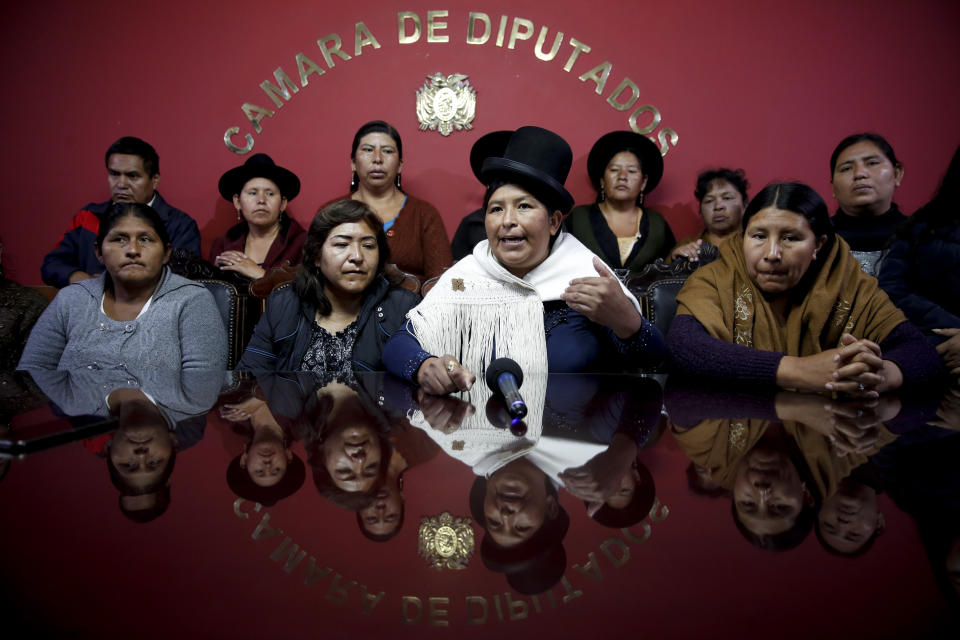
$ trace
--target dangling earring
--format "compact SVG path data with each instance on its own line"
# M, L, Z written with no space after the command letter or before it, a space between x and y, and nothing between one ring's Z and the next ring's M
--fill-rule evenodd
M603 184L601 182L599 192L599 201L601 202L605 201L605 192Z
M642 191L639 196L639 199L638 206L642 207L643 206L644 198L644 194Z
M239 208L237 209L237 213L238 223L241 222L242 222L242 218L241 209Z
M356 171L354 171L351 178L350 189L351 192L356 190L358 186L358 175Z
M402 190L401 185L401 175L402 174L398 173L395 180L397 190Z

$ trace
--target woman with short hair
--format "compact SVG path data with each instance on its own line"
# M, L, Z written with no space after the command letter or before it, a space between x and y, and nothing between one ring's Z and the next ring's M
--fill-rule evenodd
M381 351L388 337L400 326L406 314L420 299L416 294L392 286L382 275L391 253L380 220L365 203L353 200L341 200L326 206L317 213L310 227L303 251L303 263L292 285L276 289L268 298L266 308L237 367L242 370L307 371L334 373L354 370L382 370Z

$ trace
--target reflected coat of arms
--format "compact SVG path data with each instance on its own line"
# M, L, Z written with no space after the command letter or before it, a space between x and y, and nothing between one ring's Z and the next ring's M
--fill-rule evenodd
M469 518L454 517L448 512L443 512L440 516L432 517L422 516L418 534L419 544L419 554L428 561L429 565L437 570L448 569L460 570L465 569L475 550L474 534Z
M445 77L440 72L427 77L428 81L417 92L416 110L421 130L435 130L447 137L454 130L471 129L476 107L476 92L470 85L466 75L456 73Z

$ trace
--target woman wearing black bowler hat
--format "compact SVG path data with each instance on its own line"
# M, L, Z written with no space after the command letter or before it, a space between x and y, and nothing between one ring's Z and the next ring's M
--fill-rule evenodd
M451 242L451 249L454 260L459 260L470 254L475 246L481 241L487 238L485 223L485 208L481 207L464 217L461 221ZM488 157L502 156L508 142L514 131L510 130L502 130L488 133L477 139L471 148L470 157L470 163L473 174L482 182L481 174L483 163Z
M209 259L222 270L235 272L252 279L262 278L273 266L281 266L285 261L295 265L300 262L302 249L306 236L306 230L286 213L287 204L296 197L300 190L300 182L295 173L276 165L269 155L260 153L252 156L242 165L227 171L220 179L218 187L221 195L237 209L239 223L230 228L225 236L214 240Z
M419 305L409 312L407 325L389 339L382 358L389 372L419 383L427 393L442 394L468 389L494 358L507 356L517 361L524 372L569 372L616 369L660 360L664 351L664 340L655 327L641 317L638 303L606 265L575 238L561 230L562 216L572 206L572 197L563 185L572 163L572 153L566 141L552 131L530 126L514 131L502 155L484 160L480 176L487 188L484 200L487 239L476 245L471 254L446 271Z
M655 144L643 135L630 131L615 131L604 135L594 144L588 156L588 171L591 181L599 189L595 204L576 207L565 221L565 228L605 261L610 268L638 271L654 260L667 257L676 242L673 233L663 216L652 209L643 207L644 196L654 189L662 177L664 165L660 151Z

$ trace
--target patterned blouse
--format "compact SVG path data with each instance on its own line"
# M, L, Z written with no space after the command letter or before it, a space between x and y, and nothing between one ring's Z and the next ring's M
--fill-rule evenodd
M344 373L352 370L352 355L355 342L359 332L359 324L355 321L339 332L332 334L314 322L311 344L305 353L300 365L300 370L318 373Z

